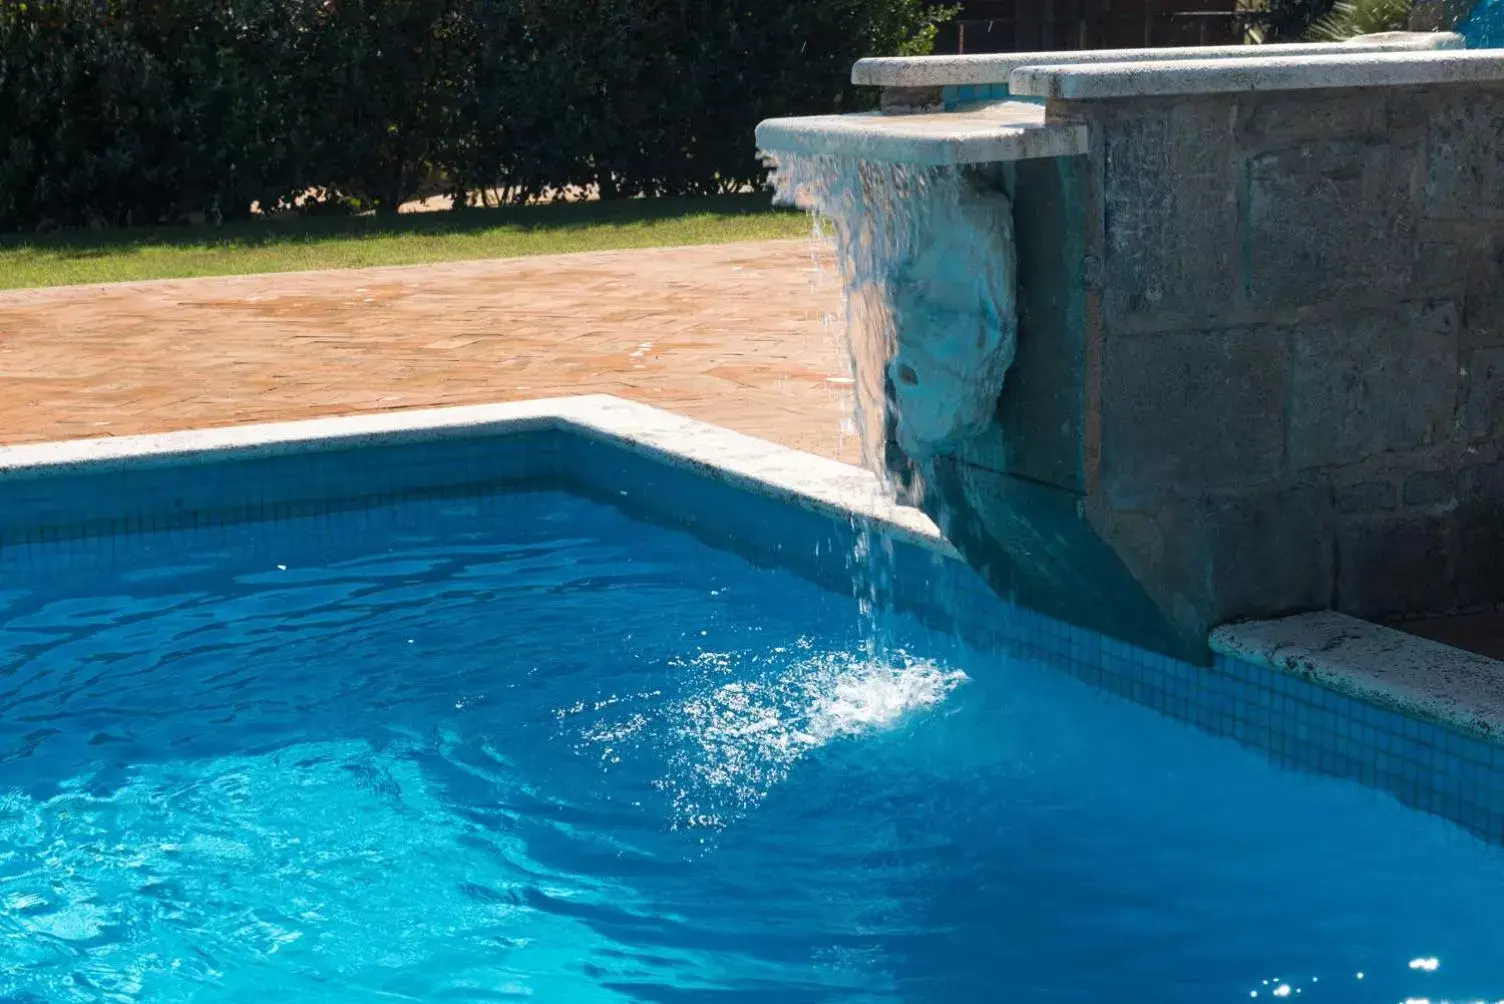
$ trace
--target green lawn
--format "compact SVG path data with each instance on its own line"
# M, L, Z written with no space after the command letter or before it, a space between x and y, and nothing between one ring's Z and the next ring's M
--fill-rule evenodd
M382 219L368 217L255 221L224 226L159 227L0 237L0 289L70 284L419 263L645 247L702 244L803 236L811 230L803 214L771 209L769 196L760 194L707 198L639 200L411 214Z

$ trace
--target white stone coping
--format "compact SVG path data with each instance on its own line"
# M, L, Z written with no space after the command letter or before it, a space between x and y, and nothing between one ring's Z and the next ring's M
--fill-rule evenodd
M1383 51L1462 49L1465 41L1455 33L1392 32L1358 37L1343 43L1319 43L1209 46L1105 50L1088 50L976 55L872 58L859 60L852 69L853 84L895 88L916 88L1009 83L1013 71L1024 67L1044 65L1056 66L1151 61L1157 62L1241 58L1307 57L1338 51L1352 53Z
M604 394L498 404L401 411L134 436L98 438L0 447L0 492L7 481L130 468L175 467L333 450L363 445L392 445L471 436L554 430L602 440L811 510L837 516L871 520L888 533L952 557L958 557L929 519L917 510L888 501L875 476L864 469L778 445L646 405Z
M756 128L757 147L768 154L788 153L838 156L870 161L894 162L928 166L949 166L1085 154L1088 141L1086 126L1073 124L1045 124L1045 107L1033 103L1005 101L985 104L963 111L894 115L866 113L766 120Z
M1232 58L1170 62L1121 62L1084 65L1032 65L1015 70L1009 80L1009 91L1015 95L1071 100L1364 87L1504 82L1504 50L1338 53L1328 53L1296 58Z
M1225 655L1264 666L1408 716L1424 718L1495 741L1504 740L1504 662L1331 611L1230 625L1213 630L1210 640L1213 649Z
M501 404L404 411L137 436L89 439L0 447L0 492L7 482L94 471L175 467L336 450L362 445L391 445L484 435L554 431L593 438L836 518L871 521L887 533L959 561L956 553L922 512L887 501L871 472L605 394ZM1209 640L1215 650L1408 715L1431 719L1497 741L1504 736L1504 663L1337 613L1326 612L1217 628Z

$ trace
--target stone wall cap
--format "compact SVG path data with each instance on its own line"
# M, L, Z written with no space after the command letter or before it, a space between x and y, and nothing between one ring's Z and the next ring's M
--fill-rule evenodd
M1211 648L1222 655L1263 666L1402 714L1429 720L1497 742L1504 738L1504 662L1332 611L1326 611L1270 620L1246 622L1215 628L1210 637Z
M1081 65L1032 65L1014 71L1008 84L1012 94L1068 100L1080 100L1204 94L1391 86L1415 86L1495 82L1504 81L1504 51L1418 51L1359 52L1336 46L1319 55L1297 57L1224 59L1160 62L1122 62Z
M1357 37L1341 43L1313 43L1071 51L943 56L867 58L853 64L852 83L889 88L906 88L1006 84L1015 70L1029 66L1153 61L1158 62L1238 58L1268 58L1319 55L1339 50L1343 53L1459 49L1465 44L1458 34L1437 32L1389 32Z
M965 111L900 115L866 113L773 119L760 123L755 134L759 149L775 156L780 153L835 156L861 160L939 166L999 162L1084 154L1087 149L1087 133L1085 125L1045 123L1045 107L1032 103L1004 101L981 105Z

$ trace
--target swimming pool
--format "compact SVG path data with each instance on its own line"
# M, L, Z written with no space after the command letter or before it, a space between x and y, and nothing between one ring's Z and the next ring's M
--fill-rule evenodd
M1443 649L1444 688L1416 670L1438 650L1360 622L1294 618L1231 631L1213 666L1180 664L1035 615L994 598L916 513L883 502L867 473L611 398L585 398L0 450L0 1002L311 1000L951 1000L1498 999L1504 750L1493 738L1493 662L1469 668ZM1403 670L1391 677L1341 659L1357 637L1356 655Z
M966 646L899 613L865 615L855 600L573 493L533 491L410 498L345 513L137 535L114 544L115 561L59 566L3 593L0 701L0 1001L492 1000L516 996L575 1001L745 999L894 1001L1041 1000L1208 1002L1288 994L1322 1002L1504 996L1503 854L1358 784L1286 772L1231 741L1214 739L1037 663Z

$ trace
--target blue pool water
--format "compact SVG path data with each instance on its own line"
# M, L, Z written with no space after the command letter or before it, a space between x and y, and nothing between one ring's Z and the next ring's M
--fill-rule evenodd
M77 561L0 585L0 1001L490 1001L528 996L541 1001L1210 1002L1285 997L1320 1002L1504 999L1504 853L1354 784L1283 772L1253 754L1034 664L972 651L892 614L873 638L854 601L567 494L414 501L358 514L98 544L121 555L112 571Z
M1472 7L1466 19L1455 29L1464 37L1467 48L1495 48L1504 46L1504 3L1499 0L1479 0Z

